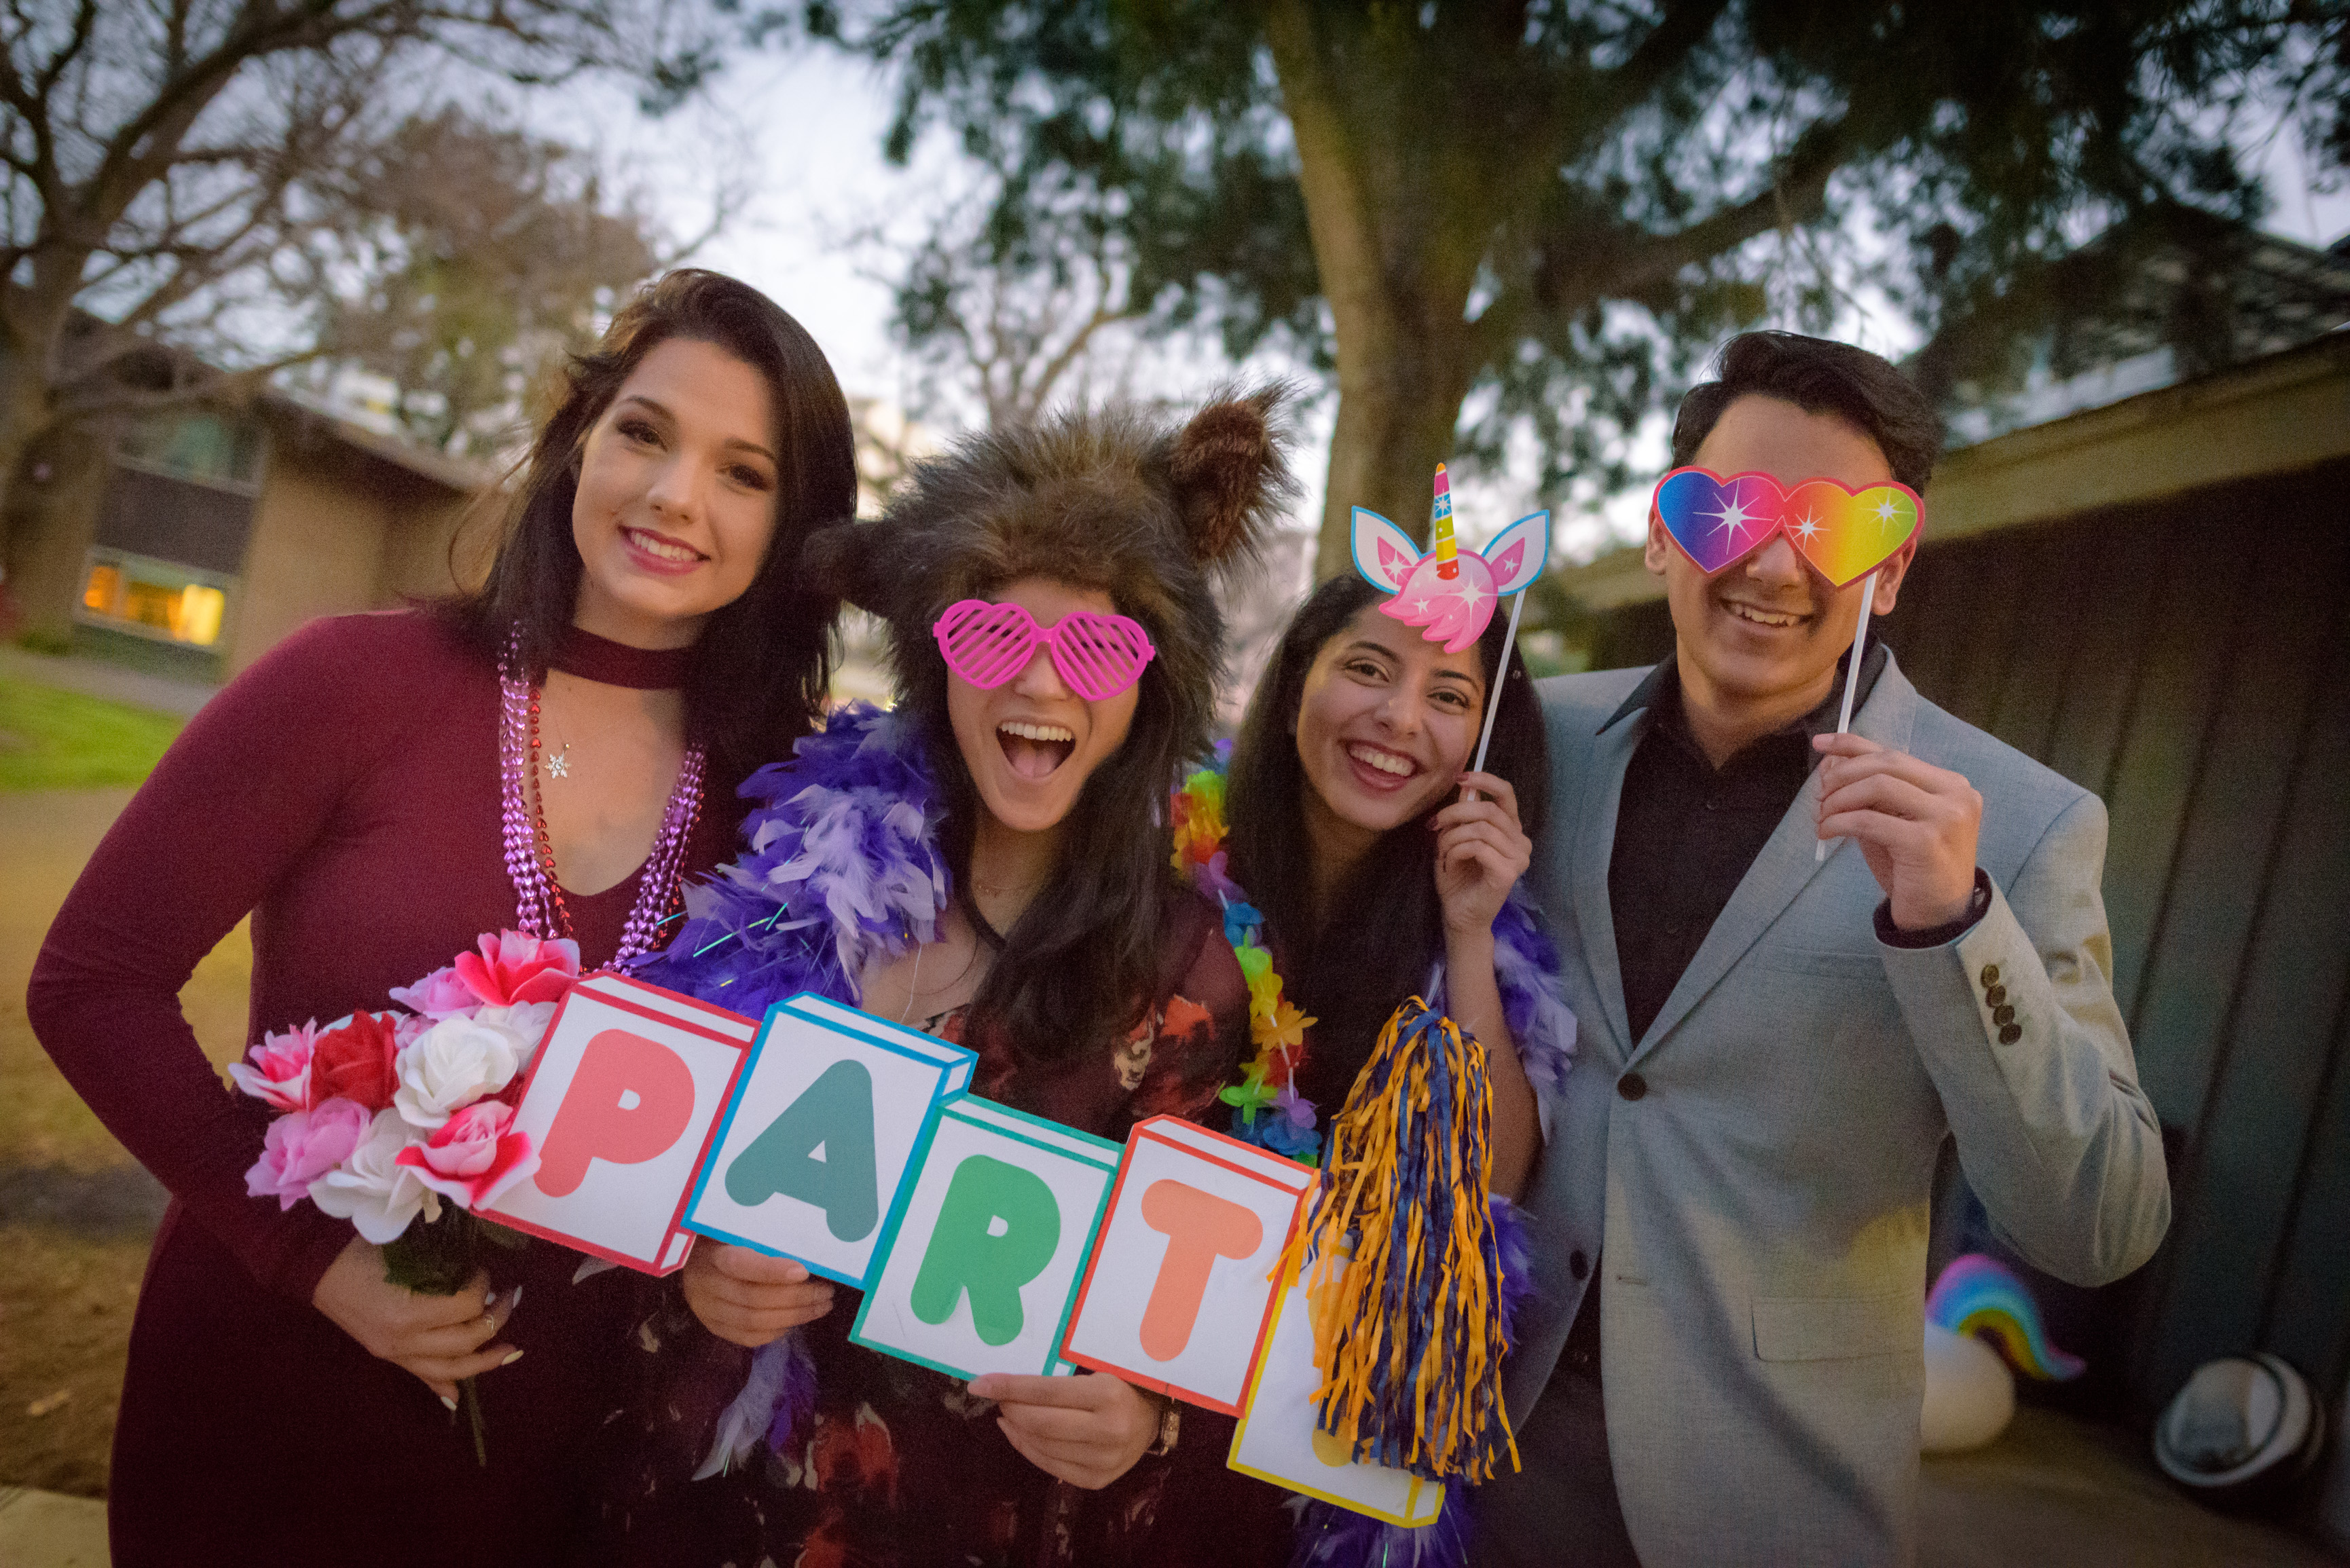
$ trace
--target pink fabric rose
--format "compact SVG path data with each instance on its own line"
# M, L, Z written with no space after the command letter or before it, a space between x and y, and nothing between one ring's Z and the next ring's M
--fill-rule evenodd
M390 998L427 1020L435 1021L455 1015L469 1015L484 1003L452 966L444 966L408 986L391 988Z
M369 1131L373 1117L368 1109L348 1099L330 1098L309 1109L295 1109L273 1121L266 1131L263 1155L245 1174L249 1196L278 1198L282 1212L308 1193L309 1184L347 1159Z
M508 929L494 937L485 933L479 940L479 953L460 954L452 966L457 976L483 1004L494 1007L559 1000L580 978L578 944L570 939L543 940Z
M460 1110L434 1131L429 1140L401 1148L396 1163L413 1168L417 1180L465 1209L477 1210L494 1202L509 1188L536 1171L541 1162L527 1134L513 1130L514 1107L498 1101L484 1101Z
M318 1028L315 1020L283 1033L266 1033L263 1044L249 1048L248 1062L232 1063L227 1069L236 1086L247 1095L263 1100L272 1110L283 1113L305 1110L311 1106L312 1061Z

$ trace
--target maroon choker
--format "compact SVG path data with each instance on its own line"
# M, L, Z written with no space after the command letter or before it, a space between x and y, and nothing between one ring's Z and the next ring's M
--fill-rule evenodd
M567 628L551 661L552 668L588 681L635 690L672 690L684 687L692 652L691 646L673 649L647 649L636 648L573 627Z

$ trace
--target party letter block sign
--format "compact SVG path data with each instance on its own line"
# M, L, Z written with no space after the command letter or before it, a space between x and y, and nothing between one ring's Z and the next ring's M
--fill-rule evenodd
M686 1196L755 1029L748 1019L650 985L608 973L586 979L564 998L529 1068L515 1124L542 1153L537 1173L510 1189L485 1216L504 1224L653 1274L668 1273L682 1264L693 1238L680 1224Z
M990 1371L1040 1375L1052 1370L1080 1268L1090 1251L1120 1147L974 1096L964 1096L943 1106L928 1136L914 1181L889 1221L879 1250L882 1258L851 1332L855 1343L966 1379Z
M1306 1295L1294 1271L1283 1278L1274 1327L1236 1431L1228 1462L1232 1468L1256 1478L1399 1525L1416 1527L1433 1522L1440 1511L1445 1487L1399 1469L1349 1460L1343 1444L1317 1430L1315 1397L1321 1378L1314 1362L1313 1333Z
M723 1116L711 1158L696 1182L684 1223L701 1234L800 1262L816 1272L859 1288L868 1282L882 1225L914 1169L914 1157L938 1103L966 1089L977 1057L971 1051L805 992L771 1008Z
M1171 1116L1160 1116L1139 1124L1129 1137L1099 1243L1087 1269L1062 1352L1070 1361L1226 1414L1238 1415L1272 1319L1274 1268L1297 1222L1315 1174L1296 1162Z

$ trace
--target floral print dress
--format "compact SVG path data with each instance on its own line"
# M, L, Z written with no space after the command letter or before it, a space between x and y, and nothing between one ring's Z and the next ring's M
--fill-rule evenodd
M1121 1564L1284 1563L1289 1550L1280 1492L1226 1468L1232 1421L1184 1406L1175 1443L1097 1492L1056 1480L1016 1453L997 1426L994 1402L972 1397L963 1381L849 1343L858 1296L843 1289L828 1315L803 1328L816 1371L816 1407L780 1454L764 1446L736 1472L691 1481L721 1410L741 1384L750 1354L710 1336L666 1282L639 1334L627 1381L638 1390L609 1422L615 1463L582 1562L721 1568L1115 1568ZM1134 1123L1162 1113L1209 1121L1247 1043L1246 987L1215 915L1195 895L1170 894L1158 995L1132 1033L1060 1062L1035 1062L983 1030L970 1037L962 1008L927 1021L925 1030L978 1052L974 1094L1106 1138L1121 1141Z

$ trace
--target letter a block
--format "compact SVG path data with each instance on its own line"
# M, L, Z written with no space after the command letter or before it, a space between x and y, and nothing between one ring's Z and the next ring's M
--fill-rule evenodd
M1321 1379L1314 1360L1314 1334L1307 1309L1307 1294L1294 1271L1284 1277L1274 1324L1230 1450L1229 1467L1265 1481L1398 1525L1418 1528L1436 1521L1443 1502L1444 1486L1396 1469L1350 1461L1341 1442L1317 1430L1315 1397ZM1305 1278L1314 1276L1310 1260Z
M851 1008L805 992L771 1008L720 1125L712 1157L695 1185L685 1224L701 1234L800 1262L816 1272L861 1289L872 1269L881 1229L914 1170L915 1155L940 1102L966 1089L976 1060L974 1053Z
M693 1238L681 1224L685 1200L755 1029L748 1019L650 985L608 973L586 980L566 994L531 1064L514 1126L529 1136L542 1160L536 1175L510 1189L485 1218L649 1273L664 1274L682 1265Z
M1099 1242L1087 1267L1062 1353L1069 1361L1225 1414L1238 1415L1273 1319L1274 1269L1300 1218L1315 1174L1293 1160L1164 1115L1139 1123L1129 1137Z
M993 1371L1045 1376L1052 1371L1080 1269L1092 1246L1119 1153L1118 1146L968 1095L944 1106L931 1128L908 1194L890 1221L879 1250L882 1258L850 1334L853 1342L964 1379Z

